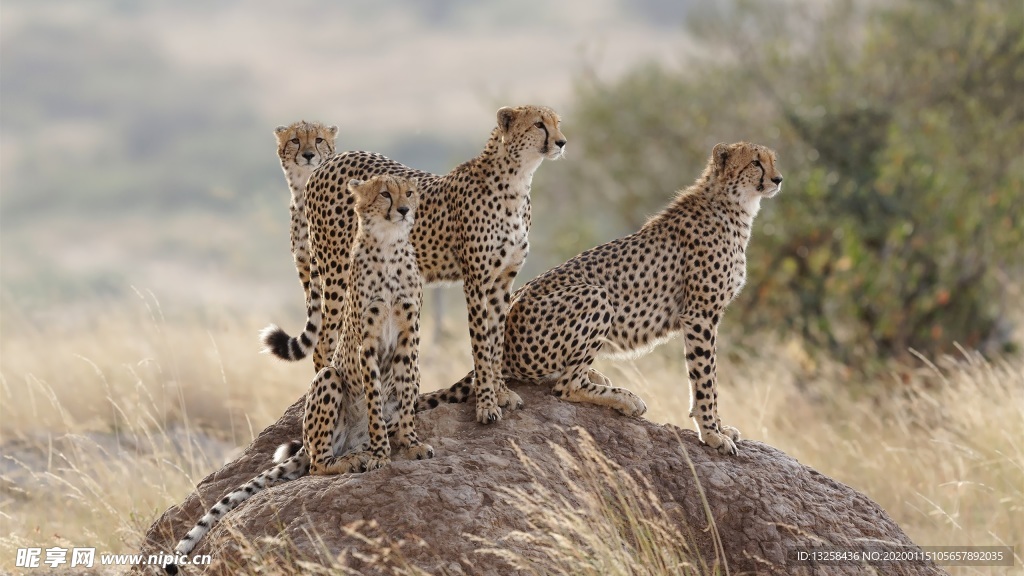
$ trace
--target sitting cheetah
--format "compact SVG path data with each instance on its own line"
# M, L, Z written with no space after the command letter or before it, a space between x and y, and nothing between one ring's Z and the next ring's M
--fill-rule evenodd
M635 233L586 251L524 285L513 295L504 334L504 373L510 380L552 380L554 394L568 400L610 406L628 415L638 416L647 410L641 399L626 389L612 387L608 379L590 366L599 352L640 355L679 333L685 334L691 393L691 417L695 419L703 442L723 453L735 454L739 431L721 423L717 410L716 369L716 338L721 315L745 283L746 265L745 251L762 197L772 197L781 190L782 175L776 170L774 151L750 143L717 144L701 177ZM472 373L448 389L422 396L416 404L419 411L445 402L461 402L471 395Z
M313 259L321 273L324 330L318 330L319 316L309 314L306 331L294 339L272 324L263 334L264 345L279 358L294 359L313 350L315 369L320 370L338 342L339 314L346 289L344 272L348 267L347 254L355 228L352 212L353 197L345 193L345 181L385 173L418 178L422 198L418 221L411 234L420 272L426 283L463 282L467 303L475 374L476 417L481 424L500 420L502 407L513 409L522 404L518 395L508 390L500 376L502 350L501 335L511 295L511 286L527 256L530 221L530 190L533 174L543 160L562 157L566 141L559 128L559 116L548 107L524 106L515 108L503 107L497 111L497 124L481 154L441 177L412 169L373 152L343 152L323 164L311 176L307 184L306 199Z
M414 408L419 386L418 352L419 316L422 285L409 235L419 197L415 190L415 181L392 176L376 176L368 181L350 180L348 190L356 200L354 207L358 228L350 253L352 276L341 343L328 366L321 370L312 383L306 397L302 442L283 443L274 454L276 464L219 501L175 547L175 555L189 554L203 535L225 514L271 483L296 479L308 473L316 475L337 474L380 468L389 461L391 451L387 436L389 424L404 457L412 459L433 458L433 447L419 441L414 428ZM177 565L169 564L164 567L169 574L177 573ZM384 370L390 370L392 378L381 379Z
M308 245L308 225L304 207L306 183L314 170L322 163L335 155L335 140L338 130L337 126L325 126L317 122L307 122L303 120L287 126L278 126L274 131L278 146L277 152L291 192L291 199L289 208L291 224L290 231L291 249L300 281L304 291L307 311L310 316L320 314L319 280L313 277L312 284L313 290L311 295L311 274L316 272L315 267L310 267ZM280 350L284 354L292 354L287 347ZM314 324L319 324L319 320L314 320Z

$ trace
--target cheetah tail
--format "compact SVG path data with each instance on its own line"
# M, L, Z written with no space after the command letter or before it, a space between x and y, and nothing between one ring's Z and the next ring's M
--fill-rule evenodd
M279 464L284 462L299 453L303 446L301 441L296 440L281 444L276 450L273 458L274 462Z
M312 352L318 341L323 319L322 302L319 286L319 275L315 267L311 265L310 301L307 311L307 323L303 332L298 337L291 337L281 328L273 323L260 332L260 338L264 346L263 352L272 354L278 358L290 361L297 361L303 359Z
M473 395L473 390L474 372L470 371L467 375L447 389L444 389L420 395L417 399L415 411L419 412L435 408L441 404L448 403L460 403L468 401Z
M293 480L309 473L310 461L304 450L300 449L284 461L265 471L226 496L211 508L177 544L174 551L176 556L189 554L195 547L200 539L226 514L253 495L276 482ZM172 575L177 574L179 568L175 564L169 563L164 566L165 573ZM287 443L278 448L276 455L290 452L294 443Z

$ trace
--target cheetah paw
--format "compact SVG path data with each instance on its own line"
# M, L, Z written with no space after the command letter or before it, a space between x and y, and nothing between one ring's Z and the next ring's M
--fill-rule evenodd
M400 454L404 460L423 460L433 458L435 454L433 448L428 444L422 443L414 446L407 447L401 450Z
M504 389L498 392L498 403L501 408L511 411L521 408L524 404L522 398L515 392L505 387Z
M363 470L367 472L382 468L391 462L390 457L383 455L370 455L367 459Z
M710 447L716 449L720 454L737 456L738 452L735 441L739 439L739 434L738 430L730 426L722 426L720 431L703 430L701 436L701 440Z
M370 457L370 452L364 450L360 450L349 454L343 457L336 459L333 463L326 467L319 473L332 475L337 474L345 474L356 473L364 471L367 462Z
M600 394L611 394L614 399L613 407L624 415L632 417L640 417L647 411L647 407L643 400L636 394L624 388L616 387L613 385L609 378L595 369L590 369L587 374L588 380L599 387L597 390Z
M740 431L736 428L731 426L719 424L720 431L734 441L739 441L741 436Z
M502 416L502 409L492 403L485 404L478 401L476 408L476 417L478 422L482 424L489 424L494 423L500 420Z
M621 406L617 408L621 413L627 416L634 417L640 417L647 411L647 407L644 401L636 394L628 390L620 388L621 394Z

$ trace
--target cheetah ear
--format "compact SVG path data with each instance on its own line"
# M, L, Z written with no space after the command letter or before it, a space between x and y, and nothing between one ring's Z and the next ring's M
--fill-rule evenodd
M336 126L330 126L326 129L332 138L336 138L336 137L338 133L338 127Z
M274 133L276 139L279 145L283 143L287 136L288 127L282 125L275 128Z
M712 154L715 166L717 171L721 171L725 167L729 154L729 147L724 143L719 143L714 146Z
M502 133L507 133L510 128L512 122L515 120L516 112L513 108L507 107L502 107L497 112L497 123Z
M355 197L358 206L369 205L368 198L373 198L374 194L369 190L370 186L367 186L367 181L353 178L349 180L347 187L348 191Z

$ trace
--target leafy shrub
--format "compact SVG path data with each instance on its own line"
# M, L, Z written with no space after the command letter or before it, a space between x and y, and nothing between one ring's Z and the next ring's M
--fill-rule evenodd
M675 70L651 65L609 84L590 77L580 80L571 131L584 156L549 176L564 193L611 203L613 216L588 231L570 227L552 242L568 254L607 238L607 228L629 232L697 176L715 142L749 140L776 148L786 181L781 196L764 203L749 250L749 284L730 315L745 327L763 325L800 333L845 358L905 354L910 347L931 353L950 349L954 343L991 350L1010 347L1005 309L1022 269L1024 194L1024 5L1014 1L980 3L965 0L941 2L903 2L884 7L854 3L735 2L720 4L690 20L700 54Z

